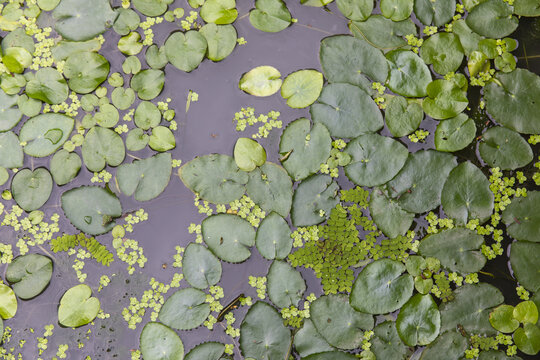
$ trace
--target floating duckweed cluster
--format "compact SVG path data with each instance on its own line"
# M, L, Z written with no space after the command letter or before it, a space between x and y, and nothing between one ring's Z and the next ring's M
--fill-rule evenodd
M253 126L260 123L261 124L258 128L257 133L252 135L252 138L267 138L273 129L280 129L283 125L282 121L278 119L281 114L277 111L272 110L265 114L255 115L255 109L251 107L247 107L245 108L241 108L241 111L235 113L233 122L236 122L236 131L244 131L249 126Z

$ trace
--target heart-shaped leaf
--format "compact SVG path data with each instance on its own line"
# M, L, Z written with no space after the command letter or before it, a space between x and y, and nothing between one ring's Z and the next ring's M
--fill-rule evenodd
M15 258L9 265L6 272L6 279L11 285L13 290L18 297L25 300L30 299L42 293L49 283L52 277L53 265L52 260L45 256L38 254L28 254Z
M24 169L16 173L12 180L11 191L16 202L24 210L29 212L38 209L46 203L49 198L52 191L52 187L53 183L52 178L48 170L44 168L39 168L33 171L29 169Z
M144 327L141 333L139 342L141 351L143 358L157 360L180 360L184 359L184 347L180 338L173 330L166 326L155 322L149 322Z
M60 305L58 309L58 320L63 326L75 328L85 325L93 321L96 317L100 309L100 302L96 297L92 297L92 291L90 287L84 284L80 284L71 288L65 292L60 301Z
M218 283L221 278L222 268L220 261L212 252L202 245L194 243L190 243L187 247L183 256L182 263L183 274L190 285L199 289L205 289Z
M255 231L249 222L235 215L227 214L218 214L206 218L202 223L202 234L205 242L211 251L222 260L233 263L239 263L244 261L252 255L250 249L255 243Z
M210 313L210 306L206 301L206 294L199 290L192 288L184 288L177 291L169 297L159 312L159 320L166 325L172 328L180 330L190 330L199 326L203 323Z

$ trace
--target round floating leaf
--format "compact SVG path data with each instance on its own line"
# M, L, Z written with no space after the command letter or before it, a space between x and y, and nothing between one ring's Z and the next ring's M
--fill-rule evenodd
M93 321L96 317L100 309L100 302L96 297L92 297L92 291L90 287L84 284L80 284L73 287L66 291L60 300L60 304L58 310L58 320L61 325L74 328L85 325Z
M349 24L349 27L352 34L359 39L363 39L373 46L382 50L385 51L393 50L407 45L407 41L403 37L410 34L417 35L417 29L414 23L410 18L406 20L395 22L380 15L372 15L365 21L354 21ZM363 0L369 2L373 7L373 1L369 0ZM348 0L352 1L356 0Z
M286 258L292 249L292 244L291 231L288 224L281 216L274 212L272 212L263 219L257 230L256 237L256 246L260 254L265 258L269 260L279 259L281 260Z
M234 158L237 165L241 170L249 172L254 170L256 167L261 166L266 162L266 152L264 148L258 143L254 140L247 138L239 138L236 143L234 149Z
M270 267L267 276L268 281L267 285L267 289L270 300L279 308L287 308L293 306L298 306L298 302L301 300L306 288L306 284L300 272L284 261L275 260Z
M152 103L148 101L143 101L138 105L134 115L134 121L136 126L144 130L148 130L157 126L160 124L162 115L160 111L157 106Z
M465 274L479 271L483 268L486 262L486 258L479 249L484 242L483 237L475 232L465 228L451 228L425 237L420 243L419 252L422 256L429 257L434 257L440 260L441 265L452 271L456 271Z
M71 153L63 149L59 151L51 158L49 167L53 178L56 184L61 186L67 184L77 176L80 170L82 163L80 156L76 153Z
M6 273L6 279L11 285L13 290L18 297L25 300L30 299L42 293L49 283L52 277L53 265L52 260L45 256L37 254L27 254L16 258L9 264Z
M466 114L462 113L455 117L442 121L440 121L435 132L435 146L438 151L451 152L462 150L470 144L474 139L476 135L476 126L474 120L470 119Z
M262 97L273 95L275 93L280 89L282 84L281 73L275 68L271 66L259 66L244 74L240 80L239 85L240 89L252 95Z
M0 283L0 315L1 319L7 319L11 318L16 314L17 310L17 300L15 294L12 289L8 286Z
M161 194L169 183L172 171L172 159L170 153L161 153L145 159L132 161L134 162L130 164L123 164L117 169L116 176L119 188L125 194L129 196L133 195L137 201L148 201L155 198Z
M222 260L233 263L239 263L244 261L250 257L251 253L250 249L255 243L255 231L249 222L235 215L227 214L218 214L206 218L202 223L202 234L205 242L211 251Z
M35 77L27 83L25 91L29 97L43 101L49 104L59 104L63 102L67 99L69 91L66 81L62 75L55 69L48 67L39 69L35 74Z
M427 95L422 104L425 113L435 119L443 120L454 117L461 113L468 106L468 101L466 89L466 84L464 89L454 81L438 79L430 83L427 88Z
M224 354L225 349L225 345L221 343L215 342L207 342L198 345L189 351L184 360L220 360Z
M525 166L533 160L533 152L530 146L524 138L518 133L512 130L502 127L492 127L482 135L482 141L479 145L479 151L482 158L490 167L498 167L503 170L514 170Z
M389 259L380 259L366 266L358 276L353 286L350 296L350 303L356 310L372 314L383 314L395 311L403 306L412 295L414 286L412 277L408 274L401 274L405 271L405 267L402 263Z
M145 100L151 100L158 96L161 92L163 88L164 84L164 72L160 70L151 69L147 69L137 73L131 80L131 86L137 93L140 99Z
M312 354L316 354L331 351L335 349L330 345L327 342L318 332L314 326L310 318L306 318L301 329L296 332L294 339L294 346L296 351L304 358Z
M406 99L400 96L390 98L385 110L385 118L388 129L394 137L400 137L408 135L412 133L418 128L424 117L424 113L421 106L417 103L413 101L410 102Z
M141 150L145 148L149 141L149 135L145 134L143 130L139 128L136 128L129 131L126 140L126 146L128 150L133 151L137 151Z
M321 65L326 78L331 82L344 82L359 86L366 85L366 76L372 80L382 83L386 81L388 73L388 65L384 56L381 51L373 47L366 42L350 36L341 35L326 38L321 41L319 57Z
M513 11L512 6L502 0L486 0L475 6L468 14L466 18L467 25L475 32L483 36L494 39L503 38L514 32L518 26L518 19L514 16L512 16Z
M110 69L110 65L106 58L94 52L78 52L68 57L65 63L64 70L64 75L68 80L68 85L70 89L80 94L86 94L93 91L102 83L106 80Z
M388 53L385 57L389 60L390 70L388 84L389 89L398 94L409 97L424 97L427 93L427 88L432 79L429 69L419 56L412 51L404 50L395 50Z
M133 0L134 7L144 15L151 17L155 17L164 14L167 10L169 4L173 3L174 0Z
M22 117L22 113L20 109L15 106L19 104L18 103L19 95L13 95L11 96L2 91L0 93L0 132L6 131L11 129L16 126Z
M530 301L523 301L516 305L515 309L513 311L513 317L518 321L523 324L528 323L536 324L539 319L539 314L538 309L534 302L529 300Z
M294 226L309 226L318 224L324 221L339 201L338 196L339 186L334 182L330 176L326 175L313 175L300 183L296 189L293 198L293 202L291 212L291 219Z
M121 137L115 132L109 129L100 127L94 127L89 130L82 145L81 150L84 162L86 166L90 171L97 172L101 171L107 164L111 166L117 166L121 164L125 157L125 148Z
M222 267L219 259L215 256L205 247L199 244L194 243L190 243L187 247L183 256L182 263L183 274L190 285L199 289L205 289L218 283L221 278L222 272Z
M23 73L25 69L29 67L32 63L33 56L29 51L22 47L10 47L5 49L4 53L2 57L2 61L5 66L9 72L19 74Z
M320 297L313 302L310 307L310 317L317 330L324 338L331 345L341 349L350 350L359 347L362 342L363 336L363 330L371 330L375 324L372 316L361 312L356 311L350 306L347 296L343 294L338 295L325 295Z
M377 359L392 359L397 360L406 359L406 355L408 354L408 350L401 340L396 329L396 324L392 321L386 321L374 327L374 337L371 339L372 347L369 349L373 352Z
M117 109L112 105L108 103L100 105L99 110L100 111L95 114L94 118L97 124L105 128L112 128L118 123L119 119L119 113Z
M144 327L140 336L140 347L143 358L157 360L180 360L184 359L184 347L180 338L173 330L166 326L155 322L149 322Z
M512 357L507 356L506 351L500 351L490 350L488 351L481 351L478 360L522 360L522 358L517 356L510 356Z
M343 352L337 351L329 351L331 352L326 352L314 354L308 356L302 359L305 360L352 360L357 359L357 357L351 354Z
M54 9L53 14L54 19L56 19L55 30L67 40L78 41L88 40L102 33L113 24L118 14L111 8L109 0L95 0L91 1L81 0L62 0L58 6Z
M345 168L345 173L349 179L359 186L375 186L384 184L396 176L403 167L409 155L407 148L400 143L390 138L376 134L365 134L349 142L344 151L350 155L352 159L350 163Z
M536 243L532 243L525 241L519 241L512 243L510 255L510 262L514 275L519 283L528 290L535 292L540 289L540 262L537 261L540 256L540 244Z
M125 74L138 74L141 70L141 65L142 67L140 60L135 56L128 56L124 61L122 65L122 69Z
M363 21L369 18L373 10L374 6L374 0L336 0L338 8L344 16L351 20L356 21Z
M376 132L383 127L383 119L380 110L376 104L368 94L358 87L348 84L329 84L323 88L322 92L317 102L312 105L310 109L311 116L314 123L321 123L325 125L332 136L343 138L353 138L366 133Z
M214 23L220 25L229 24L235 21L238 15L236 8L236 0L206 0L202 6L200 11L200 15L203 20L208 23Z
M29 155L35 157L45 157L53 153L64 144L71 134L74 126L74 120L70 117L61 114L51 113L38 115L26 121L20 131L19 137L19 141L27 143L24 148L24 152Z
M462 326L467 333L492 335L496 332L491 326L489 322L489 314L494 306L501 304L504 300L502 293L492 285L484 283L477 284L466 284L453 291L454 299L451 301L442 303L440 308L441 318L441 331L455 330L458 324Z
M428 346L423 351L420 360L458 360L462 358L462 356L469 345L466 337L455 331L447 331L439 336Z
M283 132L280 141L279 152L282 157L281 161L284 167L294 181L299 181L318 171L321 164L325 163L330 154L332 140L326 127L319 123L315 123L312 128L310 121L305 118L300 118L290 123Z
M145 55L146 63L153 69L161 69L165 67L168 63L168 59L166 55L166 51L164 46L160 47L154 44L147 48Z
M84 232L91 235L98 235L110 231L115 225L113 219L122 216L122 207L117 197L105 189L97 186L85 186L69 190L63 193L61 199L62 208L66 216L75 227Z
M502 221L505 223L508 234L517 240L523 240L535 242L540 242L540 191L529 191L525 197L514 198L502 213Z
M44 168L39 168L33 171L29 169L24 169L16 173L12 180L11 189L14 199L21 208L28 212L38 209L46 203L50 196L52 189L52 178L48 170Z
M490 188L490 183L482 171L469 161L460 164L451 171L444 185L441 197L441 201L445 214L454 219L460 224L465 224L472 219L479 219L481 223L487 221L490 217L493 211L494 205L494 196Z
M293 191L292 190L292 182L286 171L280 166L274 163L266 162L265 164L249 173L249 180L246 186L247 195L267 213L274 211L284 217L288 215L291 207Z
M132 32L127 35L122 37L118 42L118 49L124 54L129 56L132 55L136 55L140 53L144 45L140 42L141 38L140 34L136 32Z
M111 99L113 104L117 109L121 110L125 110L129 109L135 100L135 91L131 88L126 88L118 87L113 90L111 94Z
M281 0L256 0L255 5L256 8L250 11L249 20L253 27L265 32L278 32L283 30L291 24L292 20L291 15L285 3Z
M538 4L536 0L515 0L513 4L514 8L514 13L519 16L536 17L540 16L540 4Z
M26 95L22 95L18 97L17 103L19 107L19 110L25 115L29 117L33 117L38 115L41 111L42 106L42 102L39 100L30 98Z
M399 336L407 346L426 345L430 343L437 338L440 328L440 314L436 304L430 294L423 295L421 294L416 294L401 308L396 322L396 326Z
M208 47L208 51L206 55L210 60L217 62L222 60L231 54L236 46L237 34L236 29L231 25L223 25L207 24L198 31L205 37Z
M414 0L381 0L380 7L382 15L394 21L401 21L409 18L413 10Z
M484 38L470 29L465 20L461 19L453 22L453 33L458 36L461 44L464 51L465 55L469 56L472 52L478 50L478 42Z
M0 167L7 168L18 168L23 166L24 154L17 135L10 131L6 132L0 134Z
M129 8L127 9L121 8L117 10L119 14L114 23L113 28L116 33L122 36L128 35L132 31L136 30L140 23L140 18L138 14L133 9Z
M184 165L179 170L179 175L185 186L205 200L219 204L227 204L242 197L245 191L245 185L248 181L248 174L240 170L232 157L226 155L214 154L198 157Z
M6 183L9 178L9 174L7 170L5 168L1 167L0 168L0 185L2 185Z
M315 70L300 70L288 75L283 82L281 89L281 96L287 100L287 105L292 108L304 108L314 103L318 98L321 92L324 80L322 74Z
M398 199L400 206L407 211L415 213L422 213L430 210L440 205L443 186L450 172L457 164L455 157L451 155L431 150L423 150L410 155L402 169L395 178L388 183L389 188L393 191L392 196Z
M21 27L9 32L2 40L1 45L1 50L5 52L8 48L13 47L21 47L27 50L30 54L34 53L35 49L34 39L30 35L26 34L26 31Z
M415 214L407 212L400 207L399 203L388 196L387 190L379 188L375 188L371 193L370 198L369 208L372 219L380 230L388 237L392 239L400 235L404 235L410 228L415 216Z
M495 308L489 315L489 320L494 329L501 332L506 333L513 333L519 326L520 322L513 317L514 307L510 305L503 304Z
M199 66L205 55L208 47L205 37L199 32L194 30L190 30L185 33L179 32L175 32L169 36L165 43L165 53L170 63L177 68L186 72L190 72Z
M495 77L498 82L494 81L489 82L485 88L485 96L487 111L492 115L496 122L504 126L522 133L531 134L536 134L540 133L540 120L537 115L540 111L540 102L535 99L540 98L540 77L537 75L525 69L516 69L509 73L497 73Z
M206 294L199 290L192 288L183 288L172 294L167 300L159 312L159 320L166 325L172 328L180 330L190 330L199 326L203 323L210 313L210 306L206 301Z
M536 325L528 323L522 328L518 328L514 334L513 339L519 350L528 355L536 355L540 350L540 328Z
M439 27L451 21L456 9L456 4L455 0L415 0L414 7L414 12L417 18L425 25L430 25L432 24Z
M167 127L163 126L158 126L154 128L153 127L151 136L149 138L149 144L150 148L156 151L163 152L171 150L176 147L176 141L174 135L171 130Z
M421 47L421 58L428 64L433 64L434 71L442 75L446 75L447 73L456 71L462 63L463 57L463 49L458 36L452 33L442 32L433 35L424 41Z

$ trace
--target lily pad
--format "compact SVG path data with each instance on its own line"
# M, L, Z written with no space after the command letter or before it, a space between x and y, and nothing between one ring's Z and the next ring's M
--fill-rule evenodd
M63 0L56 7L53 12L53 16L56 21L55 26L55 30L67 40L78 41L88 40L102 33L113 24L118 14L111 8L109 0L97 0L93 1L79 0Z
M302 359L305 360L353 360L358 358L353 355L348 353L347 353L339 351L329 351L331 352L326 352L314 354L308 356Z
M145 55L145 59L148 65L153 69L162 69L168 64L168 59L166 55L166 51L164 46L160 47L154 44L147 48Z
M426 347L422 353L420 360L460 360L465 351L468 347L468 339L456 331L448 331L438 336L435 340Z
M36 170L24 169L16 173L12 180L11 191L16 202L22 209L28 212L38 209L46 203L49 198L52 191L52 178L48 170L44 168L37 168Z
M0 186L5 184L8 180L10 176L8 172L5 168L1 167L0 168Z
M149 143L150 148L154 150L159 152L163 152L171 150L176 147L176 141L174 135L171 130L167 127L163 126L158 126L152 129L152 133L149 138Z
M505 224L509 235L515 239L520 240L524 240L534 242L540 242L540 192L536 191L529 191L525 197L514 198L510 204L506 208L502 214L502 220Z
M410 34L417 35L417 27L411 19L395 22L380 15L373 15L364 21L354 21L349 24L349 28L351 32L356 38L364 40L373 46L384 51L388 51L400 48L406 46L407 42L404 38L405 36ZM373 6L373 1L369 0L369 1Z
M287 100L287 105L292 108L304 108L314 103L318 99L322 89L324 80L323 79L323 75L319 72L315 70L300 70L288 75L283 82L281 89L281 96Z
M66 60L64 68L64 75L68 80L68 85L70 89L80 94L86 94L93 91L102 83L106 80L110 69L110 65L106 58L101 55L94 52L79 52L69 56Z
M152 103L148 101L141 101L137 107L134 114L134 121L136 126L144 130L148 130L157 126L160 124L162 115L160 111L157 106Z
M405 344L409 346L424 345L429 344L438 337L440 327L440 314L436 304L430 294L423 295L421 294L416 294L401 308L396 323L396 327L399 335Z
M275 68L271 66L259 66L244 74L240 80L239 85L240 89L252 95L260 97L264 97L272 95L280 90L282 84L281 73Z
M514 341L518 348L518 349L528 355L536 355L540 350L540 328L536 325L527 323L523 325L525 326L516 330L513 337Z
M527 301L523 301L516 305L513 311L513 317L521 323L526 324L524 323L529 323L536 324L539 319L539 314L538 309L536 305L533 301L529 300Z
M502 127L492 127L482 135L482 141L479 145L478 149L483 160L491 167L498 167L503 170L514 170L525 166L533 160L533 151L525 139L518 133L512 130Z
M29 51L22 47L15 47L6 48L2 57L2 61L5 66L9 72L13 73L22 74L32 63L33 56Z
M18 168L23 166L24 154L17 135L10 131L6 132L0 134L0 167L7 168Z
M55 69L49 67L38 69L32 80L27 83L25 91L29 97L43 101L49 104L59 104L63 102L67 99L69 91L66 81L62 75Z
M145 148L149 141L149 135L145 134L143 130L139 128L136 128L129 131L126 138L126 148L131 151L137 151L141 150Z
M371 340L372 345L370 349L376 357L378 359L388 359L401 360L406 359L406 357L409 352L408 348L404 345L400 338L396 329L396 323L392 321L386 321L379 324L374 328L374 336Z
M196 243L190 243L187 247L183 256L182 263L183 274L190 285L199 289L205 289L218 283L221 278L222 272L222 267L218 258L204 246Z
M401 208L398 202L389 197L386 189L376 188L371 193L370 198L369 209L372 219L380 230L389 238L395 238L400 235L405 235L410 228L414 219L415 214L406 211Z
M45 157L53 153L64 144L71 134L74 126L74 121L71 117L60 114L52 113L38 115L26 121L20 131L19 137L19 141L27 143L24 148L24 152L29 155L35 157Z
M82 163L80 156L76 153L71 153L63 149L55 154L51 159L49 168L51 172L52 176L54 180L57 185L64 185L68 183L76 177L81 169Z
M225 349L225 345L221 343L217 342L207 342L198 345L189 351L184 360L220 360L224 354Z
M291 231L288 224L281 216L274 212L272 212L263 219L257 230L256 237L256 246L260 254L265 258L269 260L277 259L281 260L286 258L292 249L292 244Z
M121 164L125 157L125 148L121 137L115 132L109 129L100 127L95 127L89 130L82 145L81 150L84 162L86 166L90 171L97 172L101 171L107 164L111 166L117 166Z
M303 359L310 355L335 350L318 332L314 326L310 318L306 318L303 325L301 329L299 329L295 335L294 340L294 345L295 349Z
M3 91L0 94L0 132L6 131L11 129L16 126L22 117L22 113L18 106L18 100L19 96L15 95L10 96Z
M435 119L442 120L451 118L456 116L466 109L468 102L466 87L466 83L462 88L456 81L439 79L430 83L427 88L427 96L422 103L425 113Z
M334 182L330 176L326 175L314 175L300 183L296 189L293 197L293 201L291 213L291 219L294 226L309 226L318 224L324 221L339 201L338 196L339 186Z
M233 158L226 155L212 154L198 157L184 165L179 170L179 175L185 186L194 192L199 194L202 199L219 204L226 204L238 199L245 193L245 185L248 181L248 174L238 168Z
M464 19L461 19L453 22L453 33L458 36L461 44L464 51L465 55L469 56L472 52L477 50L479 41L485 38L471 30Z
M253 27L265 32L278 32L283 30L291 24L292 20L291 15L285 3L281 0L255 0L255 6L256 8L250 11L249 20Z
M237 32L233 25L225 25L207 24L198 31L205 37L207 43L208 49L206 56L211 60L215 62L221 61L231 54L237 43Z
M462 113L457 116L443 121L440 121L435 132L435 148L439 151L448 152L452 152L461 150L468 146L474 139L476 135L476 126L474 120L469 118L466 114Z
M52 260L48 257L38 254L27 254L16 258L9 264L6 273L6 280L10 283L15 294L21 299L25 300L33 298L43 292L48 285L52 277L53 265Z
M365 20L369 18L374 8L374 0L336 0L338 8L344 16L351 20L356 21L361 21Z
M506 333L513 333L519 326L520 322L513 317L514 310L514 306L504 304L495 308L489 315L489 320L494 329L501 332Z
M92 290L88 285L80 284L68 289L61 298L58 310L58 320L61 325L74 328L85 325L93 321L96 317L100 309L100 302L96 297L92 297Z
M202 6L200 11L200 15L203 20L208 23L214 23L220 25L229 24L235 21L238 15L238 11L236 9L236 0L206 0Z
M166 325L172 328L180 330L190 330L198 327L203 323L210 313L210 306L206 301L206 294L200 290L192 288L183 288L172 294L167 300L159 312L159 320Z
M249 173L249 180L246 186L248 196L265 211L268 213L274 211L284 217L288 216L292 203L292 198L293 192L291 179L285 170L280 166L273 163L267 162Z
M177 68L186 72L190 72L197 68L202 61L206 53L208 47L206 39L202 34L194 30L190 30L185 33L177 32L172 33L166 41L164 46L166 55L170 63Z
M144 15L151 17L155 17L163 14L167 11L169 3L170 5L175 0L133 0L134 7Z
M514 275L519 283L524 287L530 291L535 292L540 289L540 265L537 258L540 256L540 244L522 241L511 243L510 262Z
M414 132L420 125L424 116L423 108L417 103L413 101L409 101L401 96L395 96L389 100L385 110L385 116L386 124L389 130L394 137L400 137L408 135Z
M417 18L425 25L434 25L439 27L451 21L456 9L456 0L415 0L414 7L414 12Z
M540 16L540 5L534 0L515 0L513 4L514 8L514 12L516 15L530 17L535 17Z
M306 284L300 272L284 261L274 260L268 271L267 278L267 289L270 300L279 308L287 308L293 306L297 307L306 289Z
M263 165L266 161L266 152L264 148L258 143L254 140L247 138L239 138L236 143L234 149L234 158L237 165L241 170L249 172L254 170L255 168Z
M140 347L143 358L158 360L180 360L184 359L184 347L180 338L173 330L166 326L155 322L149 322L144 327L140 336Z
M97 235L105 233L111 230L115 226L114 218L119 218L122 214L122 207L117 197L105 189L97 186L84 186L66 191L62 194L61 201L62 208L66 216L75 227L84 232L91 235Z
M134 102L136 96L134 90L131 88L125 88L119 87L112 90L111 97L112 103L117 109L121 110L125 110L129 109ZM161 113L160 116L161 118Z
M17 310L17 299L12 289L8 286L4 284L0 284L0 318L5 320L11 318L16 314Z
M350 155L352 159L350 163L345 168L345 173L349 179L359 186L374 186L381 185L386 183L396 176L403 167L407 160L409 153L406 147L400 143L390 138L376 134L366 134L350 141L344 151Z
M343 294L337 295L325 295L320 297L313 302L310 307L310 317L317 330L325 339L329 344L338 348L346 350L351 350L359 347L363 339L363 330L371 330L375 324L372 316L355 310L349 305L349 301L347 296Z
M430 70L418 55L411 51L405 50L395 50L388 53L385 57L389 60L390 70L388 81L388 87L395 93L408 97L424 97L427 93L427 87L432 81Z
M235 215L227 214L218 214L206 218L202 223L202 234L205 242L213 253L222 260L233 263L239 263L244 261L251 256L251 252L250 248L255 244L255 231L249 222Z
M414 0L381 0L380 7L382 15L394 21L401 21L409 18L413 10Z
M114 31L121 36L124 36L137 29L140 23L140 16L133 9L129 8L127 9L122 8L118 9L118 14L119 14L114 23L113 26Z
M161 92L163 88L164 84L164 78L165 76L163 71L154 69L148 69L138 72L131 80L131 86L137 93L140 99L145 100L151 100L158 96Z
M384 314L395 311L403 306L412 295L414 285L412 276L408 274L402 274L405 270L405 266L400 262L388 259L382 259L373 262L365 267L358 276L353 286L350 296L350 303L352 307L359 311L371 314Z
M458 36L452 33L442 32L431 36L423 42L421 49L421 58L428 64L432 64L434 71L442 75L446 75L447 73L457 71L463 60L463 49Z
M512 16L513 12L512 6L502 0L486 0L475 6L469 13L466 19L467 24L472 30L481 35L493 39L503 38L514 32L518 26L518 19L514 16Z
M310 108L311 117L314 123L321 123L325 125L332 136L342 138L353 138L366 133L376 132L383 127L383 119L379 108L369 95L357 86L339 83L337 84L330 84L324 87L320 96L316 102Z
M310 121L305 118L300 118L290 123L283 132L280 141L279 152L282 157L281 163L294 181L299 181L318 171L321 164L325 163L330 154L332 140L326 127L320 123L316 123L311 127Z

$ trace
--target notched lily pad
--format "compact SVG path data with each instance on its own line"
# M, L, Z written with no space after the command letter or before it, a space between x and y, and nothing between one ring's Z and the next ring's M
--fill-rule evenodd
M279 91L282 85L281 74L277 69L271 66L261 66L254 68L243 75L239 82L239 88L249 94L260 97L264 97L272 95Z
M329 215L331 211L339 201L338 196L339 186L334 182L330 176L326 175L314 175L300 183L294 193L291 214L292 222L294 226L309 226L318 224L324 221Z
M498 167L503 170L514 170L525 166L533 160L533 152L530 146L524 138L518 133L512 130L502 127L492 127L482 135L482 142L480 142L478 149L483 160L491 167Z
M288 215L292 204L293 186L291 179L285 170L281 166L267 161L265 164L249 173L249 180L246 186L247 195L267 213L274 211L284 217Z
M291 24L292 20L291 14L282 0L255 0L255 9L250 10L249 17L250 23L256 28L265 32L278 32L283 30Z
M218 214L206 218L202 223L202 235L205 242L211 251L222 260L233 263L239 263L245 261L251 256L251 252L250 248L255 244L255 231L249 222L235 215L227 214Z
M287 105L292 108L304 108L314 103L318 99L322 89L324 80L323 79L323 75L319 72L315 70L299 70L288 75L283 82L281 89L281 96L287 100Z
M396 327L399 335L405 344L409 346L424 345L429 344L438 337L440 327L440 314L437 306L430 294L423 295L421 294L416 294L401 308L396 323Z
M20 131L19 137L19 141L27 143L24 147L24 152L29 155L35 157L45 157L54 153L57 149L61 147L71 134L74 126L74 120L70 117L65 115L52 113L38 115L26 121Z
M180 338L172 329L162 324L155 322L149 322L144 327L141 333L139 342L142 355L145 358L156 360L180 360L184 359L184 347Z
M166 325L172 328L180 330L190 330L199 326L203 323L210 313L210 306L206 301L206 294L200 290L192 288L183 288L172 294L163 305L159 313L159 320Z
M533 292L537 292L540 288L540 264L537 259L540 255L540 243L533 243L526 241L518 241L511 244L510 263L515 276L520 285Z
M540 242L540 191L529 191L525 197L514 198L502 213L502 220L505 224L509 235L517 240L522 240L534 242Z
M44 168L37 168L36 170L24 169L16 173L12 180L11 191L16 202L22 209L28 212L38 209L46 203L49 198L52 191L52 187L53 183L52 178L48 170Z
M52 260L48 257L38 254L27 254L16 258L9 264L6 273L6 279L11 285L13 290L18 297L25 300L33 298L43 292L48 285L52 277L53 265Z
M256 246L260 254L265 258L269 260L279 259L281 260L286 258L292 249L292 244L291 231L285 219L273 211L263 219L257 230L256 237Z
M115 132L109 129L101 127L94 127L89 130L82 145L81 150L84 162L86 166L90 171L97 172L101 171L107 164L110 166L118 166L124 161L125 155L125 148L121 137Z
M185 250L182 261L182 267L184 275L189 284L198 289L205 289L218 283L221 278L222 268L220 261L212 252L202 245L195 243L190 243Z
M88 40L102 33L113 24L118 14L111 8L109 0L94 0L90 1L82 0L62 0L58 6L53 10L53 16L56 20L55 26L55 30L66 39L74 41L81 41Z
M267 277L268 281L267 286L267 291L270 299L278 308L287 308L291 306L297 306L303 295L306 289L306 284L300 272L284 261L274 260L268 271Z
M186 72L190 72L197 68L202 61L206 53L208 46L206 39L202 34L194 30L190 30L185 33L179 32L175 32L169 36L165 43L165 53L170 63L177 68Z
M88 285L80 284L68 289L61 298L58 310L58 320L61 325L74 328L85 325L93 321L96 317L100 309L100 302L96 297L92 297L92 290Z
M237 165L241 170L248 172L253 171L257 167L262 166L266 161L266 151L259 143L254 140L247 138L239 138L235 144L234 153L234 158Z

